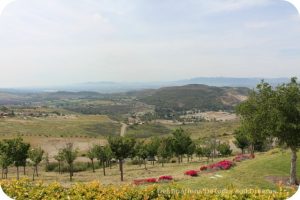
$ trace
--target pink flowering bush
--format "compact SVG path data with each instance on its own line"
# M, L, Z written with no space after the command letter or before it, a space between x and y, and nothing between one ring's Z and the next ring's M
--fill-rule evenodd
M198 172L195 170L189 170L187 171L183 174L188 175L193 177L194 176L198 176Z
M231 168L234 164L234 162L228 160L224 160L207 166L204 166L200 167L201 172L202 171L209 170L227 170Z
M173 180L173 177L171 176L160 176L158 179L158 181L169 181Z

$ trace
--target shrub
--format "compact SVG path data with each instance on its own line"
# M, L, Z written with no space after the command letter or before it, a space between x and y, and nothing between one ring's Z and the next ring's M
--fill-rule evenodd
M12 198L17 200L28 199L40 200L45 199L91 199L104 200L111 199L109 200L126 199L171 199L175 200L184 199L250 199L263 200L268 199L273 200L278 199L286 199L296 192L294 189L280 188L276 190L266 190L264 192L250 188L246 190L232 189L224 189L220 190L210 189L203 189L197 190L197 193L179 192L168 192L174 190L179 191L183 191L183 188L171 185L172 184L164 186L164 190L161 190L157 185L153 185L145 187L138 187L131 185L124 185L120 186L110 185L102 185L98 182L85 183L79 183L73 184L67 187L64 187L55 182L49 184L45 184L41 182L32 182L27 179L20 180L1 180L0 183L5 193Z
M171 176L160 176L158 179L158 181L169 181L173 180L173 177Z
M219 169L223 170L227 170L231 168L234 164L232 161L226 160L222 160L224 161L220 161L220 162L209 165L208 168L211 169L219 170Z
M206 166L202 166L201 168L200 166L200 171L204 171L208 169L208 167Z
M198 172L195 170L189 170L187 171L183 174L188 175L194 177L194 176L198 176Z

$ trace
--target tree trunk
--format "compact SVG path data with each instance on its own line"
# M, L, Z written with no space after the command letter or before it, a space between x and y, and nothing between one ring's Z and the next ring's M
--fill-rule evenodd
M19 167L17 165L17 180L19 180Z
M297 153L297 149L295 148L291 148L292 153L291 162L290 175L290 179L289 181L291 185L298 185L297 176L296 169Z
M59 170L58 168L59 171L59 174L61 174L61 162L59 160L58 165Z
M38 177L39 176L38 173L38 165L35 166L36 176Z
M146 159L144 159L144 160L144 167L146 171L147 169L146 163L147 164Z
M69 166L70 167L69 172L70 170L70 181L72 181L73 171L73 167L71 163Z
M250 152L251 156L254 156L254 144L251 144L250 147Z
M189 156L187 156L187 161L189 164Z
M103 160L102 165L103 171L103 175L106 176L105 169L105 162Z
M123 178L123 160L120 159L119 162L121 175L121 181L125 180Z
M95 172L95 169L93 159L91 159L93 172Z
M23 174L26 175L26 166L24 164L23 169Z

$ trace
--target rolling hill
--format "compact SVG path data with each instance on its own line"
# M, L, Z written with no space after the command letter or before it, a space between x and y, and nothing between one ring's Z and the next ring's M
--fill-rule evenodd
M169 87L165 87L155 90L146 90L134 93L140 102L141 101L150 105L155 105L157 109L168 109L176 111L183 111L195 109L203 111L232 110L235 105L236 105L247 98L249 90L248 88L238 87L218 87L210 86L199 84L189 84L191 85Z

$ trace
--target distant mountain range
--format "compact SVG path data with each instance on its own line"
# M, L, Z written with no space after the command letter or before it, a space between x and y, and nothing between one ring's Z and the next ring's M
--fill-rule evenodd
M43 87L21 88L6 88L0 89L0 91L7 92L43 92L66 91L72 92L87 91L103 93L116 93L147 89L157 89L162 87L179 86L187 85L192 84L201 84L210 86L225 87L244 87L253 88L264 78L241 78L219 77L199 77L195 78L175 81L161 82L91 82L68 85L49 87ZM264 80L274 86L283 83L290 81L288 78L266 78Z

